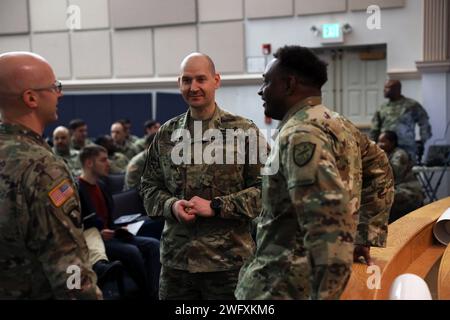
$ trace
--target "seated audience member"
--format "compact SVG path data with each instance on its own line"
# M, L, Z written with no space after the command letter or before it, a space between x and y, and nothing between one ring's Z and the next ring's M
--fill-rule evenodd
M160 123L154 120L147 120L144 124L144 130L145 132L144 137L140 138L136 141L135 140L134 145L140 150L138 151L143 151L146 147L145 148L145 143L146 137L152 134L156 134L160 127Z
M81 174L81 164L79 158L79 153L77 150L71 149L70 144L70 134L68 129L63 126L58 126L53 132L53 152L57 155L61 157L66 163L74 176L75 178Z
M139 152L137 148L129 141L127 139L127 135L126 130L124 126L121 122L116 122L112 124L111 129L111 136L118 151L124 154L129 159L130 159Z
M383 149L389 157L389 161L393 171L394 176L395 190L394 202L390 212L389 223L391 223L410 212L415 210L423 205L424 196L419 182L412 171L413 163L408 153L404 150L398 147L398 142L397 134L392 131L385 131L379 136L378 143L379 147Z
M79 190L82 213L84 220L84 226L86 230L93 227L98 229L103 239L107 255L112 260L120 260L125 268L147 298L158 299L160 265L159 258L159 241L153 238L135 236L128 232L125 227L113 229L112 217L113 205L113 198L99 178L108 175L109 167L107 153L106 149L97 145L92 145L84 147L80 154L80 158L82 165L82 173L78 180L79 184Z
M132 125L130 120L128 118L124 118L117 121L118 122L120 122L123 126L125 130L126 136L126 140L132 144L136 142L139 138L131 133L131 129Z
M71 148L76 150L80 150L85 146L91 144L92 144L92 142L88 137L88 127L84 120L80 119L73 119L75 120L71 120L69 124L69 128L71 136Z
M131 159L127 167L125 175L125 180L124 191L128 190L132 188L138 188L140 184L140 179L143 173L147 156L148 151L148 147L151 143L156 133L154 133L147 136L145 140L144 150L139 153Z
M108 158L110 165L110 174L121 174L125 173L129 160L125 155L117 151L117 149L110 135L104 135L99 137L95 140L95 144L102 146L107 150L108 154Z
M97 280L100 290L107 280L117 279L117 278L122 276L123 267L121 261L116 261L110 262L107 256L105 246L101 235L99 231L96 227L89 227L83 231L83 235L85 239L89 252L89 260L92 266L92 268L97 275Z

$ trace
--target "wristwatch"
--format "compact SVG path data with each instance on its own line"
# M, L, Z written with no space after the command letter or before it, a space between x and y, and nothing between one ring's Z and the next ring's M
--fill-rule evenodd
M214 216L219 216L222 208L222 200L219 198L213 198L210 203L210 207L211 207L215 214Z

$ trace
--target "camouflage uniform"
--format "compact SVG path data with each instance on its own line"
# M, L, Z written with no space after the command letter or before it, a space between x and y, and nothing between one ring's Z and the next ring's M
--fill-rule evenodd
M79 156L79 151L70 148L68 153L64 153L60 152L54 147L53 146L53 151L56 155L61 157L65 161L72 173L74 177L81 175L82 168Z
M386 102L380 108L374 115L372 121L371 138L376 142L381 133L388 130L396 132L398 139L398 146L402 148L410 154L411 158L415 162L416 157L415 126L417 122L420 128L420 139L424 144L432 135L428 115L424 108L416 101L402 96L399 100Z
M126 140L125 142L122 146L115 144L117 151L125 155L128 159L132 159L139 151L136 146L132 143L130 141Z
M144 136L145 137L139 138L133 142L133 144L136 148L136 149L140 151L140 152L146 149L146 137Z
M359 142L362 160L362 173L363 183L361 193L361 204L359 210L359 220L355 244L360 245L376 247L386 247L389 214L394 198L394 180L388 157L384 151L376 145L374 141L369 140L368 136L364 134L359 134Z
M423 205L424 195L420 184L412 171L413 164L407 152L399 148L397 148L389 154L389 160L394 173L395 189L395 196L393 205L391 211L390 222L392 222L406 214L422 206Z
M125 173L129 160L125 155L119 152L115 152L113 156L108 157L110 164L110 173L113 174L121 174Z
M280 124L274 147L266 165L271 165L279 157L279 170L276 174L263 177L262 197L263 201L263 211L257 229L257 250L254 257L248 261L241 270L235 295L239 299L338 299L345 287L350 275L353 258L353 252L359 217L358 213L363 187L363 169L362 152L373 152L377 147L372 143L349 121L322 105L320 97L311 97L300 102L289 111ZM387 221L386 210L379 206L375 211L365 211L368 216L365 220L369 223L384 216ZM373 232L367 231L359 236L361 242L367 243L369 235L377 240Z
M140 180L144 169L147 156L148 153L147 150L141 152L132 158L129 163L127 167L125 175L125 179L124 190L127 190L133 188L138 188L140 184Z
M75 141L71 140L71 149L73 149L79 151L85 146L93 144L92 140L90 138L86 138L85 143L85 145L84 146L78 145Z
M177 143L170 140L175 129L191 129L193 122L189 111L163 124L150 147L141 185L141 193L146 210L150 216L165 216L165 224L161 244L161 261L163 268L160 284L160 298L193 298L188 295L189 282L183 282L177 288L172 279L177 270L177 280L181 280L186 273L193 275L221 272L216 276L222 279L221 284L211 281L215 286L204 284L202 298L232 298L239 270L245 260L253 253L255 246L250 233L251 220L260 213L260 191L261 185L260 164L203 164L174 164L171 158L171 152ZM180 199L190 200L194 195L209 200L218 197L223 201L222 209L219 216L208 218L198 217L193 224L186 225L178 222L172 213L171 208L174 202ZM219 129L224 136L227 129L259 130L251 121L222 110L216 106L215 113L209 121L203 121L203 132L207 129ZM200 142L203 149L212 143L209 139L196 140L191 130L191 144ZM238 149L225 144L226 139L224 139L223 151L237 156ZM228 295L223 292L219 295L213 291L228 286ZM248 156L248 139L246 139L245 150ZM181 289L186 295L177 294ZM228 273L234 273L234 278ZM169 272L171 276L164 276Z
M134 135L129 135L127 139L127 141L128 141L133 144L138 140L140 139L138 136Z
M96 299L96 277L90 266L87 247L82 234L79 199L67 165L52 153L51 149L39 135L20 125L0 124L0 153L1 157L0 170L0 299ZM68 289L68 281L73 272L68 269L71 265L79 266L81 273L80 289Z

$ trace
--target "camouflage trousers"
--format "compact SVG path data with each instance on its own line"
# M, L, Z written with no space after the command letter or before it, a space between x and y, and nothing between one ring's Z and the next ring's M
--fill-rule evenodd
M191 273L187 271L174 269L163 266L161 270L159 296L161 300L235 300L234 293L238 279L239 269L219 272L213 272Z

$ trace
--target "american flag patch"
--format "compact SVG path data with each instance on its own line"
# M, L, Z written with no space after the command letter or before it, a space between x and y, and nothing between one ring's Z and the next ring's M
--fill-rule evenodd
M48 193L49 197L54 205L59 208L68 199L74 194L74 190L69 180L67 178Z

